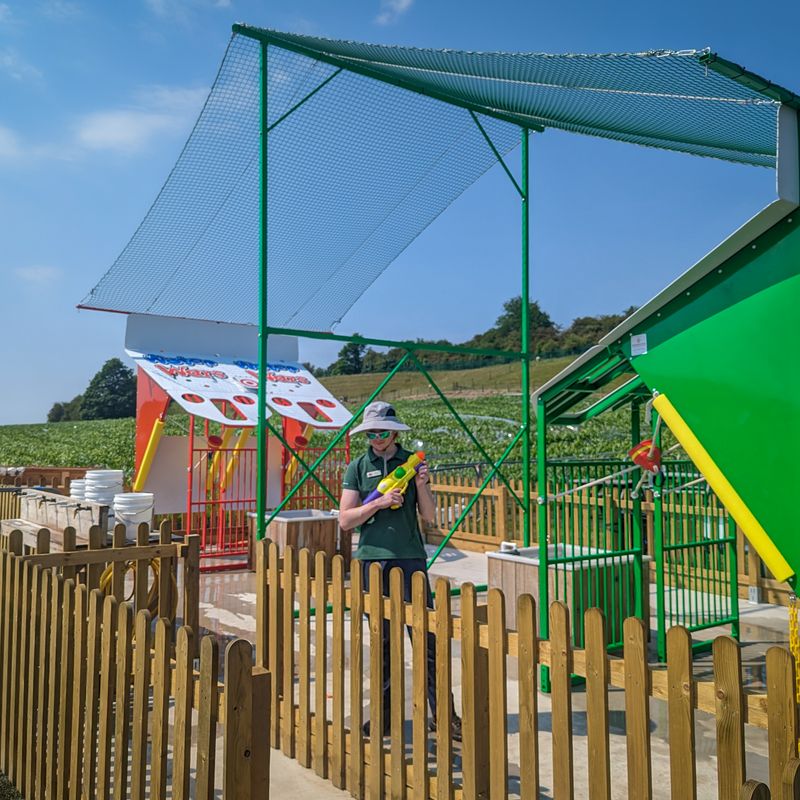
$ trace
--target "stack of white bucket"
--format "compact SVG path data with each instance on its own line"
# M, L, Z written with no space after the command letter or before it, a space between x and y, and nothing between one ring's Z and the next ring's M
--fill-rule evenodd
M85 499L85 486L86 482L85 479L75 479L70 482L70 497L76 499Z
M85 475L84 494L84 499L103 505L112 505L115 495L122 491L123 485L123 470L88 470Z
M138 492L140 493L118 493L114 498L114 508L115 520L117 524L124 524L126 528L126 540L135 541L138 527L140 523L146 523L152 525L154 506L154 493Z

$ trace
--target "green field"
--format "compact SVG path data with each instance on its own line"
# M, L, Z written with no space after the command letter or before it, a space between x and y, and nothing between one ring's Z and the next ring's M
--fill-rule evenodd
M122 468L131 476L134 459L134 419L0 426L0 466L64 466ZM438 372L435 377L458 411L492 458L499 457L518 428L520 419L519 368L514 365L500 365L480 369ZM420 440L432 463L441 465L481 461L481 456L454 418L417 373L400 373L382 396L395 402L399 414L414 429L406 438L408 445ZM604 416L575 430L555 427L551 432L551 456L622 457L628 448L629 412L623 411ZM381 375L325 377L325 384L351 408L355 408L381 380ZM568 358L534 363L534 381L538 386L564 367ZM189 418L179 410L170 414L166 434L186 433ZM326 436L318 433L313 442L324 443ZM520 460L519 451L510 458ZM519 470L512 465L511 474Z

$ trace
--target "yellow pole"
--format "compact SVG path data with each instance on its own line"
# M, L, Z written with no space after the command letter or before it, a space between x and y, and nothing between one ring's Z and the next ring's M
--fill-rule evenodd
M220 491L224 492L227 485L232 478L239 455L247 442L252 432L252 427L244 427L241 431L235 444L226 468L225 474L220 484Z
M761 525L674 407L664 394L659 394L654 401L654 406L686 452L704 476L712 489L737 523L777 581L784 582L795 573Z
M133 492L138 492L142 491L147 479L163 430L165 424L163 419L159 417L154 423L148 443L141 463L136 475L132 488Z

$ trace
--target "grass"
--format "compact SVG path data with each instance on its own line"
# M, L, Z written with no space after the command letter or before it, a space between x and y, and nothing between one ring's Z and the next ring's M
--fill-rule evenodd
M461 394L482 395L520 393L520 367L518 362L471 369L431 371L431 375L438 386L448 396ZM385 377L385 372L354 375L330 376L323 379L324 385L346 404L362 403ZM381 398L391 401L404 399L434 397L435 393L422 374L416 371L398 372L381 393ZM534 362L531 370L533 387L538 388L564 369L574 358L568 357Z
M0 800L22 800L22 795L18 793L14 787L2 773L0 773Z

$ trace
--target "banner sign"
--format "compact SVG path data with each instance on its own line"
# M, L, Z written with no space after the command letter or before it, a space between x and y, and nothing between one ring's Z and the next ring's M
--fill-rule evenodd
M140 368L189 413L230 426L256 426L258 419L258 364L247 360L220 361L213 358L188 357L176 354L143 353L127 349L128 353ZM317 428L339 429L351 419L351 414L309 371L299 364L286 361L278 361L267 364L267 417L273 412Z

